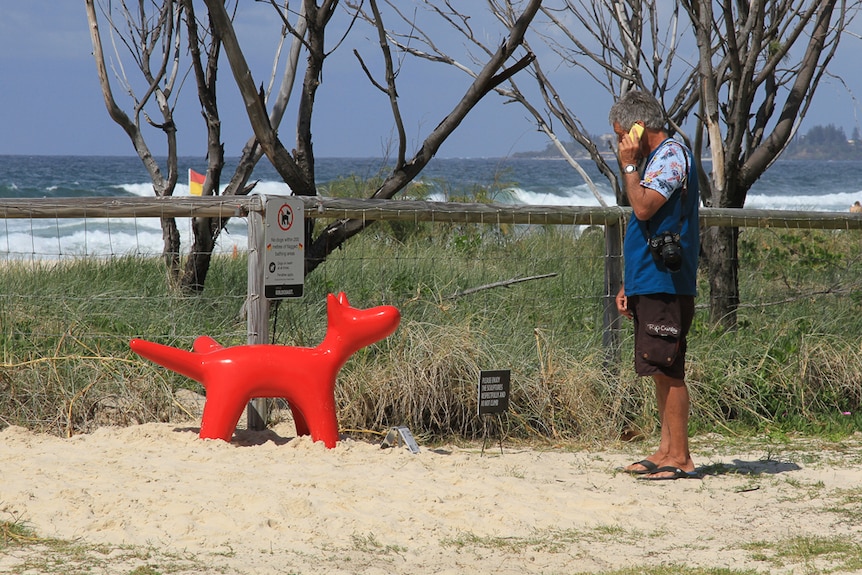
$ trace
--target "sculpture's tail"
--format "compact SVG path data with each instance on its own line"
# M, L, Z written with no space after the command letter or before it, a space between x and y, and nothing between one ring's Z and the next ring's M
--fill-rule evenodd
M212 338L208 336L200 336L194 340L193 347L194 351L198 353L206 353L219 350L224 349L222 345Z
M200 354L190 352L181 349L139 339L131 339L130 346L135 353L160 365L202 383L203 372L202 359Z

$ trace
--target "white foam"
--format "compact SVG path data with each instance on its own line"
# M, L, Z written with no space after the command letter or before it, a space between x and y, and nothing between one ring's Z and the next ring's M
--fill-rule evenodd
M162 253L164 246L160 224L158 218L110 218L108 219L5 220L5 233L0 242L0 257L15 259L25 258L52 259L68 256L88 256L99 257L132 255L157 256ZM214 253L231 253L234 249L247 250L246 220L238 219L228 225L228 231L220 233ZM190 220L186 218L176 218L181 237L181 246L185 256L193 239Z
M26 220L6 219L1 222L5 237L0 237L0 258L54 258L68 256L84 256L159 255L164 247L159 218L121 218L95 219L52 219ZM841 192L821 195L749 194L745 204L745 208L780 210L846 212L851 204L859 198L862 192ZM509 201L516 204L547 206L574 206L597 207L600 203L586 184L555 188L553 192L536 191L520 187L507 188ZM243 251L247 249L247 221L241 218L232 218L228 231L220 233L215 253L231 253L235 249ZM259 181L252 193L270 195L290 195L290 188L279 181ZM153 197L152 183L122 184L115 187L136 196ZM192 242L191 220L187 218L175 218L181 233L182 250L188 250ZM615 197L606 183L597 182L598 190L607 206L616 205ZM175 190L176 196L188 196L188 185L178 183ZM431 201L448 201L443 192L434 192L427 199Z
M758 209L788 210L805 211L825 211L846 212L853 203L860 198L861 192L853 193L838 193L819 195L774 195L748 194L745 204L745 208Z

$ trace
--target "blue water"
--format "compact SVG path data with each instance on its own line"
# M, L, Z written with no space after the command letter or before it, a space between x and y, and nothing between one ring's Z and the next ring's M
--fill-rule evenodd
M434 158L418 178L429 185L432 199L444 200L454 196L468 195L477 188L492 186L508 190L508 196L497 199L525 204L595 206L600 204L582 177L563 160L517 159L440 159ZM153 196L153 191L146 171L137 157L53 156L0 156L0 198L21 198L111 196ZM138 253L159 253L161 249L161 231L155 219L112 219L103 220L0 220L0 257L55 257L59 255ZM853 201L862 200L862 162L837 162L782 160L773 165L750 190L746 204L750 208L846 212ZM343 177L353 176L363 179L385 174L386 165L381 159L317 159L316 172L319 186ZM263 159L251 179L259 181L257 192L276 195L290 193L273 168ZM219 250L245 249L245 224L237 221L220 240ZM187 169L205 171L206 163L202 158L182 158L176 195L188 195ZM611 188L591 163L584 161L583 166L608 206L615 203ZM225 174L232 173L233 164L229 161Z

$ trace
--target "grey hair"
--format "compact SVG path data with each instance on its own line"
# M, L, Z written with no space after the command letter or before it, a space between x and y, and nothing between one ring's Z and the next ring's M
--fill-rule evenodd
M623 129L628 130L635 122L640 121L648 128L657 130L664 129L666 124L664 110L656 98L647 92L632 90L625 94L613 104L609 112L609 121L611 125L618 123Z

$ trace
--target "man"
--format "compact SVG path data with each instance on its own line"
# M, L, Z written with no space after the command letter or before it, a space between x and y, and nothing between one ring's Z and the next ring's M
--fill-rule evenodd
M685 146L667 136L664 110L652 95L639 91L630 91L617 101L610 110L609 120L618 138L618 158L623 174L623 187L633 211L627 227L623 251L625 266L624 283L616 297L617 311L633 321L635 333L635 370L639 376L651 376L654 380L661 427L660 445L652 455L625 468L626 472L638 475L643 479L658 480L698 477L689 449L688 424L690 402L685 380L686 337L693 318L699 248L698 206L700 202L697 173L691 154Z

